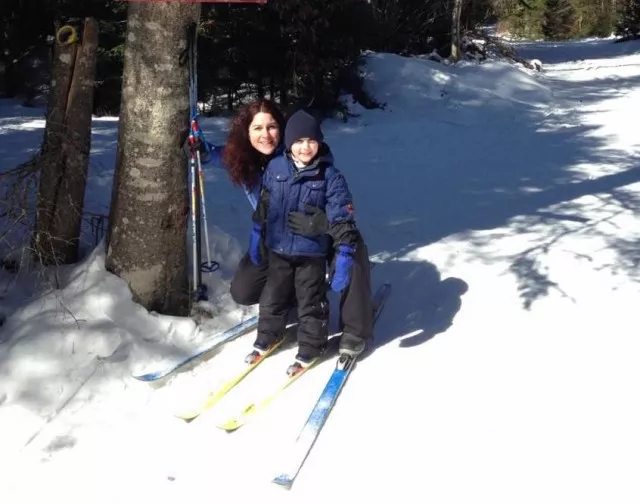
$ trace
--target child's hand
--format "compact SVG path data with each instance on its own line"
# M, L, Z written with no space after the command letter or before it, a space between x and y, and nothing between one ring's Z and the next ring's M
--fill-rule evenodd
M353 247L346 245L340 245L338 248L338 253L336 257L335 270L331 283L331 289L335 292L341 292L349 285L350 279L350 270L354 261L353 255L355 251Z

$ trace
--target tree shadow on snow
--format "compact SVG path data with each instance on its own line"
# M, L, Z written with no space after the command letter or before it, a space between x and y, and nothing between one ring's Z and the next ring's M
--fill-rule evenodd
M448 103L414 96L414 116L402 111L405 123L399 123L397 133L375 123L362 125L361 135L344 133L331 138L333 152L347 178L354 197L358 220L371 255L387 262L405 258L415 250L453 236L458 243L468 242L469 260L477 261L479 265L503 264L516 278L522 303L526 309L553 289L562 293L562 287L541 267L541 261L552 249L565 251L568 242L558 242L569 234L604 241L609 245L615 258L608 266L612 271L623 271L633 280L640 281L638 254L625 235L610 220L624 212L628 214L640 212L640 200L633 189L625 187L640 181L640 154L616 146L615 139L599 132L606 117L592 121L590 115L617 109L622 103L610 101L640 86L640 75L564 83L555 88L547 106L529 106L511 98L506 92L501 97L477 95L483 99L456 103L453 94ZM501 250L495 245L503 238L521 237L522 249ZM578 97L598 104L590 109L578 109ZM399 119L400 113L380 112L389 115L389 121ZM548 99L535 95L534 102L541 103ZM577 249L567 252L579 257L582 251ZM402 294L405 302L414 303L410 296Z
M364 353L363 358L385 345L397 341L400 347L414 347L426 342L438 334L444 333L452 324L462 305L462 296L468 291L468 285L464 280L454 277L442 278L436 266L426 261L390 261L377 265L372 275L373 291L383 282L392 282L392 291L374 329L373 345Z

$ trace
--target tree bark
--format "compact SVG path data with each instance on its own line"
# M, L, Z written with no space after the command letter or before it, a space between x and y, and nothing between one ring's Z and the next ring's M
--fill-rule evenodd
M187 45L187 27L199 19L200 5L188 3L143 2L129 4L117 157L109 226L106 263L107 269L127 281L137 302L146 308L163 314L184 315L188 309L188 294L186 228L188 215L187 166L182 146L188 132L189 119L188 64L179 60Z
M56 244L51 233L52 224L56 211L56 203L64 175L64 168L62 160L62 147L65 134L65 119L69 94L75 63L77 48L76 44L65 45L55 44L52 68L51 87L46 116L46 123L43 142L37 162L39 171L39 177L33 243L35 254L42 264L52 264L56 262Z
M82 218L91 144L91 130L99 29L97 21L92 18L86 18L84 25L82 44L77 52L68 100L65 121L65 136L62 148L62 163L64 171L61 187L56 204L56 213L52 223L51 234L58 243L56 249L63 263L77 262Z
M39 178L34 239L34 247L36 256L42 264L67 264L77 261L90 149L91 127L98 40L98 25L95 19L87 18L84 25L82 45L78 48L76 44L56 44L52 75L52 87L49 100L43 146L38 160Z
M454 0L452 15L451 44L451 54L450 56L453 61L458 61L461 57L461 39L460 35L461 29L461 17L463 0Z

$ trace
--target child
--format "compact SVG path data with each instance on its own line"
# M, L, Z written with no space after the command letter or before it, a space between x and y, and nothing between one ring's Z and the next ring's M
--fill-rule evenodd
M283 337L289 310L297 301L298 315L298 353L293 368L307 366L323 353L327 345L329 311L325 278L327 258L334 253L330 248L332 242L337 256L330 286L333 291L341 292L348 286L355 248L359 235L354 219L351 194L344 177L333 165L333 157L326 143L318 121L305 111L297 111L289 120L285 129L285 153L271 160L264 172L261 200L255 213L249 253L252 262L257 265L268 258L267 282L261 296L257 339L254 344L254 358L268 350ZM288 214L292 211L307 212L312 206L326 212L328 223L328 234L309 237L293 233L288 225Z

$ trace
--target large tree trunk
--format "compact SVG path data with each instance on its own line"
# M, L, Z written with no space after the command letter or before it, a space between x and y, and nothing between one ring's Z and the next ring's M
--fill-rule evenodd
M91 130L98 35L98 25L94 18L87 18L84 25L82 45L78 48L74 43L56 46L52 74L52 87L50 95L44 139L38 163L40 173L34 239L34 249L39 261L44 264L65 264L77 261L91 140Z
M136 301L148 309L164 314L185 315L188 309L188 292L186 230L188 210L186 161L182 146L188 132L189 118L188 65L181 61L181 54L187 46L187 29L190 24L199 20L200 4L135 2L129 5L117 158L109 226L106 266L109 270L128 282Z

